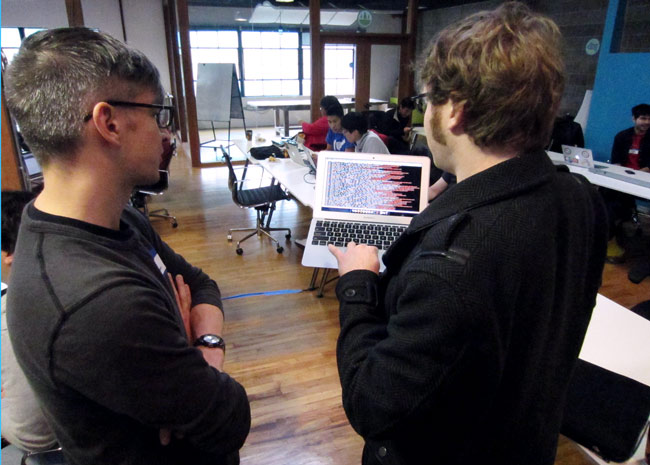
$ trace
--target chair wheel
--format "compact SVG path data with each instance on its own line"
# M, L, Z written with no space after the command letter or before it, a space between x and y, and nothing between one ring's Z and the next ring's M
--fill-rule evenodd
M237 247L236 252L238 255L242 255L243 254L243 250L242 248L238 248Z
M290 239L291 238L291 234L289 233L285 235L286 240L287 239Z
M230 241L232 241L232 235L230 234L227 235L227 240Z
M280 254L283 253L283 249L284 251L283 247L279 246L276 250L278 251L276 252Z

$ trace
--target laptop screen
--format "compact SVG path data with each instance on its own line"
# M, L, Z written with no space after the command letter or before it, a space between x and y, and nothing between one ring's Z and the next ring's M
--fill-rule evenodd
M348 159L335 159L327 160L324 187L321 207L321 211L370 215L413 217L421 211L421 184L423 167L421 163L378 160L361 160L353 156Z

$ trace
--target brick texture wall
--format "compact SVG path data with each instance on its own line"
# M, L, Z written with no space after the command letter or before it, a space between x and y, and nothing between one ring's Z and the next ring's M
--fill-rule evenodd
M587 42L594 37L601 43L608 4L608 0L530 0L524 2L534 10L551 17L559 26L564 36L567 80L560 110L561 115L568 113L575 116L580 107L586 90L593 88L599 55L588 55L585 50ZM460 6L428 11L422 15L418 32L417 50L419 57L437 32L452 22L478 11L496 8L501 1L484 1ZM638 2L646 2L650 0L632 0Z

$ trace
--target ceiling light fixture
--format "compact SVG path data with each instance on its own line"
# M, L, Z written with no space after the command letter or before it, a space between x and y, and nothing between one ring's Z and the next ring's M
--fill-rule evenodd
M248 20L242 14L240 10L237 10L234 16L234 20L238 22L245 22Z
M295 1L293 0L274 0L278 3L292 3Z

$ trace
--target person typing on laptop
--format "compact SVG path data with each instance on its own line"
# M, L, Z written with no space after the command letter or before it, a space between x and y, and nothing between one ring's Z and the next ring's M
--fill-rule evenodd
M362 113L356 112L350 112L343 116L341 122L342 132L348 142L355 144L355 151L365 153L388 154L390 153L383 141L373 132L368 130L368 123L366 118Z
M329 128L326 138L326 150L331 151L350 152L354 152L354 143L350 143L345 137L342 132L341 121L343 117L343 109L341 105L334 104L326 109L327 117Z
M544 151L562 93L565 73L561 56L561 35L556 23L515 2L465 18L441 31L428 51L420 73L428 101L424 125L435 166L457 176L458 183L433 200L383 255L386 271L380 276L376 247L349 243L346 251L330 246L337 259L340 277L336 290L340 305L341 330L337 346L337 359L343 394L343 405L352 426L364 439L363 464L505 464L552 465L554 461L566 390L584 338L601 279L607 238L606 214L596 190L584 179L556 169Z

